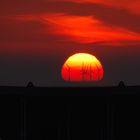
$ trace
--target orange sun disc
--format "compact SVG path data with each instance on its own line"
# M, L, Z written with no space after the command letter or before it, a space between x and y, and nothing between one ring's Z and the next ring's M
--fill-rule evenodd
M98 81L102 79L103 77L104 71L102 66L99 60L94 56L90 54L84 53L78 53L76 54L75 54L69 57L63 65L61 71L62 78L66 81L73 81L77 82L88 81L86 82L94 81Z

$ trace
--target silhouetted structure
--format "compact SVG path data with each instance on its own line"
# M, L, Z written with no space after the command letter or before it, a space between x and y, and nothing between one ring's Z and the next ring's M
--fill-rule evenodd
M82 80L85 81L88 79L88 65L84 65L84 63L82 63L82 72L81 70L82 76Z
M125 86L124 82L122 81L120 81L118 86L121 88L124 88Z
M69 65L67 63L66 65L68 68L68 79L70 82L70 69L71 69Z
M34 84L30 81L27 86L29 88L35 87L34 86Z
M86 64L86 66L83 62L82 64L82 71L81 69L82 79L83 81L90 80L92 80L90 81L97 79L95 80L100 80L100 69L97 64L93 64L92 66L92 62L91 64ZM92 67L94 66L93 65L95 65L96 69Z

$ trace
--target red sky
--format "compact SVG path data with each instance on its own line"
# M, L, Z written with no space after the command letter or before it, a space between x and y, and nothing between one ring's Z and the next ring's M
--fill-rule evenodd
M138 73L140 60L140 0L116 0L118 1L110 0L35 0L22 1L16 0L6 0L0 2L0 54L2 58L1 65L4 66L3 70L0 75L4 75L1 81L3 84L3 81L12 83L14 81L12 76L18 74L23 78L15 78L16 84L23 80L25 81L29 79L24 76L21 76L24 71L16 69L18 61L22 60L21 64L26 68L26 60L30 60L30 63L34 65L29 71L33 70L35 65L37 67L42 64L47 66L45 67L46 71L48 64L50 73L47 81L41 79L42 75L36 77L40 78L31 78L43 72L37 70L33 76L27 69L28 76L32 75L30 79L40 83L47 83L51 81L52 85L59 83L59 75L58 78L53 77L54 73L57 75L59 74L54 70L57 66L58 71L65 60L70 55L76 52L84 51L92 53L104 63L107 73L103 84L117 82L121 77L130 83L140 83L140 80L135 76L128 77L134 73ZM6 69L5 65L9 65L14 67L12 73ZM136 67L137 71L131 70L129 69L134 67ZM118 70L118 68L124 66L123 70ZM110 65L111 71L109 68ZM47 74L47 72L43 74Z

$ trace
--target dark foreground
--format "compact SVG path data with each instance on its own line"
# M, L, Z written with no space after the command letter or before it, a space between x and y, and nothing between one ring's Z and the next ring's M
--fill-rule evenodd
M62 88L53 88L21 87L0 87L0 139L5 140L83 140L122 140L131 139L133 140L140 139L140 89L139 85L134 87L116 87L90 88L82 88L78 87L72 88L68 87Z

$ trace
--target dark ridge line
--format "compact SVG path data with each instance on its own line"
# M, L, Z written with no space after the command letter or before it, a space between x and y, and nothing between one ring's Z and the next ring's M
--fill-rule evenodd
M101 87L34 87L36 86L31 87L13 86L0 86L0 95L17 95L34 96L111 96L122 95L120 96L127 95L140 95L140 86L119 86Z

